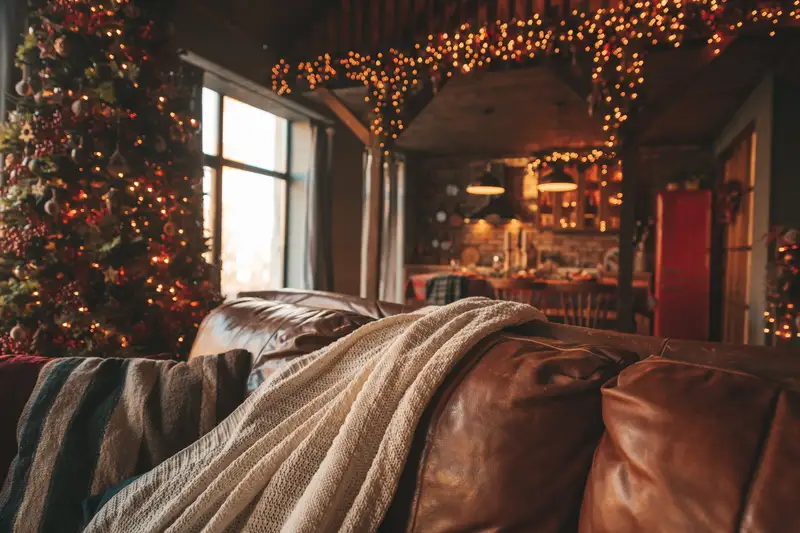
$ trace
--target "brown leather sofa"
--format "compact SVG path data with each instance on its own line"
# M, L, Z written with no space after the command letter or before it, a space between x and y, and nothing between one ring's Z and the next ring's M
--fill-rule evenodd
M492 335L473 349L451 373L428 408L418 428L396 497L380 531L425 533L499 531L610 533L800 532L800 393L800 355L797 351L679 341L629 335L537 322ZM242 347L254 353L256 371L268 372L282 362L349 333L367 321L409 310L405 307L316 292L278 291L257 294L221 307L204 320L191 357Z
M460 361L437 392L419 424L396 495L380 529L384 533L506 532L565 533L800 533L800 381L800 352L788 350L675 341L535 322L488 336ZM317 292L281 291L258 294L222 305L203 321L191 358L243 347L254 354L253 388L282 363L333 341L372 321L410 308Z

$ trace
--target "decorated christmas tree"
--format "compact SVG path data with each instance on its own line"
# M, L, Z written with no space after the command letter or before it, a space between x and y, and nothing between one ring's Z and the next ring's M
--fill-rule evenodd
M23 74L14 94L15 107L0 130L0 150L3 164L0 184L0 353L30 353L51 356L129 356L188 352L201 319L219 300L210 283L209 267L202 257L206 249L202 225L202 167L196 113L192 106L198 87L197 75L181 62L170 42L169 0L30 0L29 27L16 59Z

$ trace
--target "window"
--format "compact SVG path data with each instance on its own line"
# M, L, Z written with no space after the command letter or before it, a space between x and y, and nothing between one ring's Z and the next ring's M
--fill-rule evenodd
M219 281L222 294L227 298L235 297L240 292L280 288L284 286L284 266L287 214L289 124L287 120L254 106L205 87L202 94L203 113L203 150L205 155L204 194L204 225L206 238L212 242L208 260L219 267Z

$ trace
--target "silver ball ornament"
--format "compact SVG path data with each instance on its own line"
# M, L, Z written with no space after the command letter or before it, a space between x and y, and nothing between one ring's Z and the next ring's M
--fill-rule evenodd
M60 205L54 197L45 203L44 209L47 214L51 216L57 216L60 211Z
M20 325L16 325L11 329L10 334L11 338L16 341L21 342L19 341L24 341L27 337L27 333L25 329Z

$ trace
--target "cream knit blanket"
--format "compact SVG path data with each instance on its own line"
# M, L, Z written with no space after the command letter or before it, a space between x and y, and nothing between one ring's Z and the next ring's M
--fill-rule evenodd
M545 317L531 306L472 297L441 308L430 308L373 322L328 347L296 360L271 377L218 427L141 478L111 500L84 531L89 533L224 532L375 532L393 499L416 426L425 408L453 365L482 338L503 328Z

